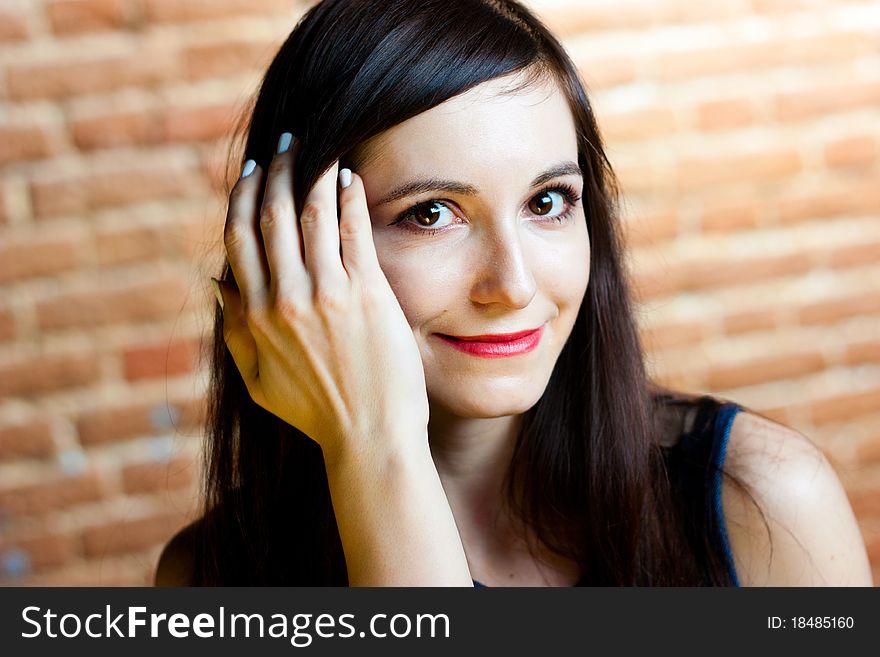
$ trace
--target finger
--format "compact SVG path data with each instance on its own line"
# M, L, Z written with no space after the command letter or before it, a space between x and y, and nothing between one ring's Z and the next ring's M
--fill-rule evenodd
M350 173L350 184L346 187L340 186L340 213L339 232L343 266L352 279L356 276L367 277L373 276L381 270L375 248L371 223L362 179L356 174ZM342 173L339 180L343 180Z
M338 162L336 162L322 174L308 194L299 220L303 243L305 265L315 288L329 288L348 280L339 255L340 246L337 213L337 190Z
M266 301L266 291L269 272L257 227L257 202L263 175L262 169L249 159L245 164L241 177L231 192L224 233L224 241L228 260L245 305L251 307L262 307Z
M264 195L260 212L260 225L267 262L270 274L269 293L274 298L276 294L287 296L309 282L301 251L299 231L295 215L293 193L294 158L297 148L292 143L292 134L284 133L280 137L276 153L269 167Z
M224 341L249 392L256 402L259 395L259 374L257 346L247 324L240 295L233 285L226 281L218 281L223 299L223 329Z

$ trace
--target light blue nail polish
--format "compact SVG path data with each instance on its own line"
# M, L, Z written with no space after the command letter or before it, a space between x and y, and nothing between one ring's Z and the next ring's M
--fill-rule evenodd
M279 139L277 150L277 155L285 152L289 149L292 139L292 133L286 132L282 133Z
M256 162L252 159L248 159L244 164L241 176L242 179L248 177L254 170L256 166Z
M339 171L339 180L341 188L345 188L349 187L352 181L352 174L351 170L347 168L344 168Z

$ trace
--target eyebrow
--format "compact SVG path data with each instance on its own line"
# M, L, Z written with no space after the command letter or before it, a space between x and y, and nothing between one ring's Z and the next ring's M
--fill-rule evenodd
M478 194L478 190L475 186L458 181L434 178L423 178L410 181L395 188L376 203L377 206L389 203L419 193L440 191L473 196ZM541 173L531 182L530 187L535 187L555 178L570 175L582 176L582 172L579 166L573 161L566 161L553 166Z

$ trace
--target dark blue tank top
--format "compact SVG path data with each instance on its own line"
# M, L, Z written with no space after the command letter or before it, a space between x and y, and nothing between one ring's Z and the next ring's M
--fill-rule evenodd
M733 402L722 402L708 395L692 400L676 400L665 398L665 403L676 405L692 405L696 410L690 428L682 430L679 441L666 451L671 478L675 480L678 489L688 500L697 500L704 508L695 510L706 519L705 523L711 539L723 556L729 574L734 586L740 586L735 567L726 526L723 515L721 499L722 469L734 416L743 408ZM586 576L574 586L585 586ZM473 580L475 587L486 587L480 582Z

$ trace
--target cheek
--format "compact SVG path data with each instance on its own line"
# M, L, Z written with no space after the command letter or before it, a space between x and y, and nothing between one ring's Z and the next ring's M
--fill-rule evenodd
M536 265L536 274L541 289L559 308L569 308L573 306L575 311L579 308L587 289L590 273L590 245L585 225L581 230L576 231L569 239L559 242L555 248L545 251Z
M396 250L392 253L381 249L377 244L377 253L380 265L410 325L414 329L451 306L454 298L459 293L454 286L458 277L454 275L455 267L447 260L427 260L424 254Z

